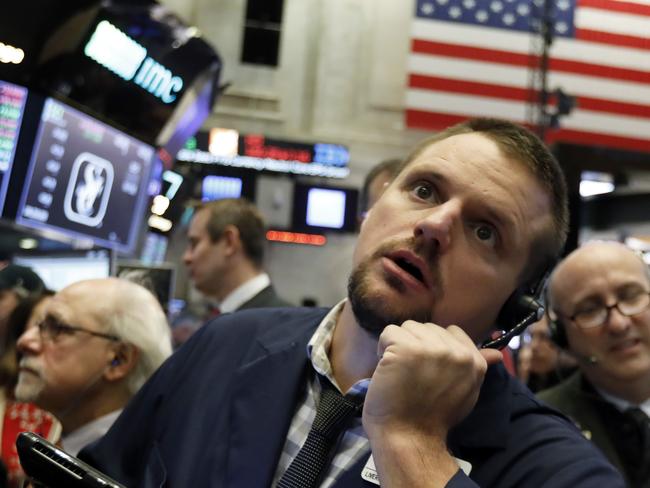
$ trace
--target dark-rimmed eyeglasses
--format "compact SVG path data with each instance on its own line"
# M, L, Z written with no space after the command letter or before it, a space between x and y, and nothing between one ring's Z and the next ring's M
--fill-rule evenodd
M601 326L606 323L613 308L616 308L621 315L629 317L639 314L647 309L650 304L650 292L644 291L634 295L620 299L615 303L608 306L602 305L578 312L568 318L576 324L579 328L586 329L591 329Z
M93 331L82 327L78 327L65 324L51 317L47 317L37 325L42 342L43 341L47 341L52 342L57 341L61 336L72 335L78 332L86 333L93 336L102 338L113 341L121 341L118 337L114 335Z

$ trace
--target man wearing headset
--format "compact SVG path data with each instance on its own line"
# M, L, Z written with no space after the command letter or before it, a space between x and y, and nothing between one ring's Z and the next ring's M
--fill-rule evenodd
M579 248L564 259L552 273L549 284L548 307L553 339L579 361L579 371L559 385L539 394L540 398L556 407L574 419L585 433L625 475L630 487L650 487L650 277L648 267L641 257L621 243L614 242L594 241Z
M525 295L562 248L567 230L566 187L558 164L539 140L525 129L504 121L480 119L457 125L434 136L417 147L364 219L354 253L347 298L331 309L254 309L221 316L204 327L160 369L134 399L104 438L81 456L127 486L292 487L414 487L562 487L624 486L621 477L566 418L541 404L501 366L499 350L478 347L496 328L509 328L537 317L538 308ZM305 284L316 278L305 272Z
M22 357L20 362L16 396L20 401L31 402L53 413L61 422L63 430L62 445L67 452L74 455L84 446L102 436L137 390L171 353L170 331L162 309L155 297L142 286L117 278L80 281L67 287L48 300L40 317L28 325L17 344Z

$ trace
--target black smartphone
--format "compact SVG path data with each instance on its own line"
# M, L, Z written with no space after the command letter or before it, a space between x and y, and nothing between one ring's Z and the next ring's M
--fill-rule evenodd
M38 435L31 432L21 432L17 438L16 445L21 465L28 477L32 479L36 485L50 488L126 488L126 487L44 439Z

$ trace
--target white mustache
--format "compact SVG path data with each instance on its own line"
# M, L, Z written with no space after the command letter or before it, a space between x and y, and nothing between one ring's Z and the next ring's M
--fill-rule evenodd
M23 368L27 369L36 374L40 376L42 371L41 370L41 366L31 362L32 361L26 358L22 358L19 363L19 368Z

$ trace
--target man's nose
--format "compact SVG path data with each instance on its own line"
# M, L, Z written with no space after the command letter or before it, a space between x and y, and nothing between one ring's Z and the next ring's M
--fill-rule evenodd
M36 350L40 347L41 342L38 327L28 327L20 336L17 341L17 348L20 353L23 353Z
M419 220L416 225L414 231L415 237L422 239L429 245L434 243L439 253L443 253L448 250L452 242L453 229L456 223L460 221L461 211L460 203L454 200L449 200L428 210L428 213Z
M188 266L191 261L191 253L190 249L186 249L183 254L182 256L182 260L185 266Z
M607 330L614 334L618 334L625 333L630 327L632 322L632 318L621 313L616 306L610 309L605 325L607 328Z

